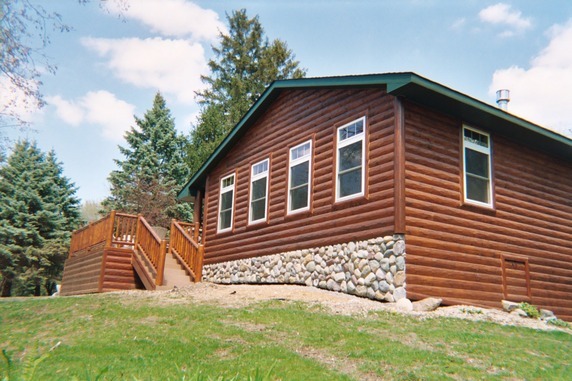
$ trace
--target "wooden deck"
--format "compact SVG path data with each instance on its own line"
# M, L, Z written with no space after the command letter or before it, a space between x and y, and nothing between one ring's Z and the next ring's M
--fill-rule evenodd
M171 242L161 239L154 230L141 215L131 215L112 211L109 215L73 233L70 245L70 252L65 264L60 295L72 295L134 289L146 289L153 290L158 287L175 285L165 282L165 278L181 280L186 276L188 283L201 281L204 247L198 241L199 224L191 224L173 220L171 224ZM171 264L168 268L164 268L167 259Z

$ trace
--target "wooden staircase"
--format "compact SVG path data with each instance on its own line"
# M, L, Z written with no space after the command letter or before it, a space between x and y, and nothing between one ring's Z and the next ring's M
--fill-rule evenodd
M181 263L177 260L173 254L168 253L166 257L165 264L163 281L163 285L155 287L156 289L163 290L168 289L172 289L175 287L180 288L189 285L193 283L193 279L187 272Z
M70 254L64 268L62 283L61 294L65 295L139 288L150 290L183 287L201 279L204 250L203 245L199 243L199 223L193 224L173 220L171 224L171 242L162 239L141 215L137 216L113 212L109 215L73 233L70 245Z

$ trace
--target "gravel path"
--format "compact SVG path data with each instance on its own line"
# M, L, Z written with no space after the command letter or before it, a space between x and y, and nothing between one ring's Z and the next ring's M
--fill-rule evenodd
M201 282L187 287L165 291L130 291L116 292L127 298L154 298L157 302L166 304L177 303L206 303L231 308L239 308L260 302L273 300L298 301L327 308L334 314L366 316L371 311L390 311L415 316L421 319L440 317L448 317L479 321L486 321L506 325L520 326L543 330L561 330L572 334L572 330L555 327L544 322L507 313L501 310L459 305L439 308L433 312L398 311L394 303L383 303L342 293L328 291L312 287L289 285L222 285L205 282Z

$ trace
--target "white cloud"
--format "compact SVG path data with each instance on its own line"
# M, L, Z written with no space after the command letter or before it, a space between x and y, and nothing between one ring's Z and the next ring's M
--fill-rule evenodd
M500 34L501 37L510 37L526 30L532 27L532 22L530 18L524 18L519 10L513 10L510 5L503 3L497 3L481 10L479 13L479 17L481 21L488 23L509 28L504 30Z
M115 95L107 91L102 90L98 91L91 91L76 100L65 100L60 95L47 97L48 103L56 107L56 113L63 121L73 126L78 126L84 123L97 125L101 127L101 135L108 139L117 142L122 140L125 132L135 125L134 114L135 106L117 98Z
M64 100L61 96L57 95L57 96L46 97L47 102L55 107L57 115L65 122L73 126L78 126L84 119L84 109L75 102Z
M495 71L489 91L492 96L497 89L505 88L511 90L511 101L508 106L509 111L561 133L572 137L572 107L570 107L570 90L572 86L572 41L572 18L566 25L553 27L549 32L551 39L547 47L542 50L532 61L528 69L515 66Z
M149 88L174 95L181 103L192 104L194 100L195 91L204 88L199 76L208 72L208 68L204 54L204 48L198 43L192 43L186 40L154 38L143 39L135 38L114 39L94 38L85 38L81 40L85 46L97 52L101 56L110 58L106 66L113 71L116 76L125 82L143 88Z
M139 0L129 2L126 8L120 1L110 2L107 7L111 12L122 15L123 17L136 20L150 27L152 31L166 36L181 37L189 37L196 41L207 41L212 42L216 41L219 31L226 32L224 24L220 21L217 13L212 10L203 8L191 2L183 0Z

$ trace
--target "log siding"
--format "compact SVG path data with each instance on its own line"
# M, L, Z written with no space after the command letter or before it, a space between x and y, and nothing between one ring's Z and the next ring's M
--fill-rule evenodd
M394 224L394 113L393 98L379 88L364 88L291 90L282 93L257 120L210 173L205 192L208 206L205 210L205 264L209 264L332 244L393 234ZM335 168L336 128L365 116L367 125L365 143L366 153L365 196L335 203ZM291 147L312 139L310 211L287 214L289 151ZM267 221L259 224L248 224L250 174L251 164L270 157ZM217 233L220 179L232 171L236 172L233 232Z
M507 298L527 300L538 307L552 309L561 318L572 321L572 221L572 163L557 159L536 150L516 144L482 126L472 126L491 134L492 150L492 174L494 209L463 204L462 191L462 146L459 137L464 122L407 102L405 108L405 171L407 266L407 283L408 297L414 299L430 296L442 297L447 304L463 303L500 308L500 300ZM513 269L506 269L506 259L512 260Z

